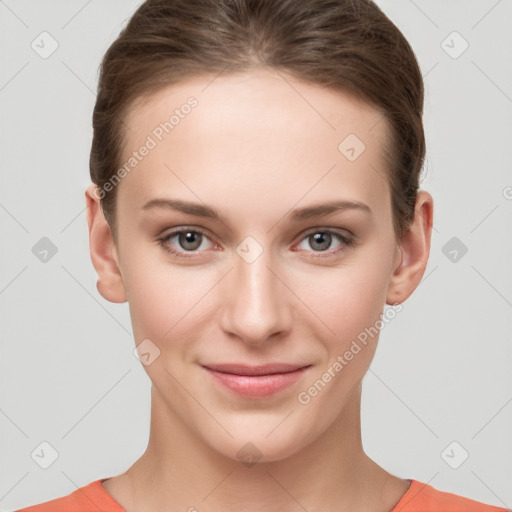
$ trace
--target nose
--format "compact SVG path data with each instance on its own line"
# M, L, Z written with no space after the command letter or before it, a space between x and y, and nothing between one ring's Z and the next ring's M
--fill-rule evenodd
M237 336L247 344L257 345L289 332L292 324L291 302L293 295L287 287L271 256L270 251L264 251L255 261L249 262L234 254L234 267L224 281L222 308L221 315L221 326L226 333Z

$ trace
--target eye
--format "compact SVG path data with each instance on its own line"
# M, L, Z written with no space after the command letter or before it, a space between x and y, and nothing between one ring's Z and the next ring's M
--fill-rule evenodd
M179 257L189 257L193 256L195 251L203 252L200 250L205 248L204 240L209 240L206 234L201 230L189 228L180 228L169 233L163 237L158 239L158 241L164 250ZM190 252L193 254L187 255L186 253ZM176 239L174 243L172 241Z
M210 247L215 245L204 231L196 228L183 227L179 229L174 230L163 237L157 240L165 251L179 257L185 258L192 257L208 248L206 241L210 242ZM327 229L316 229L308 234L303 238L299 247L305 243L311 248L313 253L319 253L318 256L322 257L324 252L326 257L327 256L339 253L356 244L355 239L337 232ZM332 249L332 245L337 242L337 248ZM308 248L303 247L298 249L308 251Z
M353 238L331 230L324 230L316 229L305 236L299 246L302 244L306 244L313 249L313 252L320 253L326 252L329 255L340 252L355 245L355 241ZM334 242L338 243L337 248L331 249ZM309 250L303 247L299 250Z

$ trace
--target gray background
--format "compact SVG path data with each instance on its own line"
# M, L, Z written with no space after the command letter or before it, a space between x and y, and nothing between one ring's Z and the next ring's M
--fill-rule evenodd
M2 512L61 496L94 480L123 472L145 450L149 429L149 379L132 352L134 346L127 304L110 304L96 290L96 276L89 257L84 192L89 183L88 162L92 134L91 123L98 67L102 56L139 1L0 1L0 73L1 165L0 219L2 231L0 289L1 339L1 454L0 503ZM423 188L432 193L435 203L435 224L430 261L422 283L401 312L383 331L374 361L365 379L362 414L364 447L370 456L392 473L491 504L512 507L512 391L510 334L512 325L512 189L511 160L512 60L511 1L381 0L377 2L405 34L418 56L426 84L425 122L428 150ZM42 469L30 455L45 440L58 451L58 459L47 469ZM44 60L30 45L46 30L60 45L53 54ZM45 236L58 248L44 263L31 250ZM457 59L464 41L451 32L457 31L470 45ZM456 470L449 466L460 464L465 449L470 455Z

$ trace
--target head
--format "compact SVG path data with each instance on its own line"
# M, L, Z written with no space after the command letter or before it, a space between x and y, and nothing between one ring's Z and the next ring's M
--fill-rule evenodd
M144 2L103 58L93 122L94 131L90 165L92 184L86 192L91 256L98 275L98 290L108 301L129 303L136 346L143 342L153 355L145 368L164 408L209 446L232 459L247 441L257 446L265 460L277 460L292 455L325 433L341 416L356 395L376 349L377 333L385 306L402 304L419 284L427 263L432 223L432 197L418 188L425 150L422 116L424 83L412 49L396 27L373 2L340 0L196 1L161 0ZM257 366L278 361L306 368L295 383L272 395L249 398L222 386L205 367L229 362ZM270 435L266 434L293 409L297 410ZM328 203L338 203L336 208L315 208ZM196 402L207 404L208 415Z

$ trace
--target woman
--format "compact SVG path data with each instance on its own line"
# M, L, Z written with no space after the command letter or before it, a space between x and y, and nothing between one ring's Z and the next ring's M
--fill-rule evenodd
M152 383L150 440L146 452L123 474L95 481L67 496L23 511L228 511L317 510L338 512L491 511L505 510L437 490L423 483L390 474L366 456L361 443L360 411L361 383L374 355L385 312L398 310L420 283L428 261L434 205L429 193L418 188L425 151L422 78L415 56L402 34L373 2L320 0L148 0L138 10L104 57L93 120L94 134L90 164L92 182L86 192L91 258L98 275L98 290L105 299L116 303L128 301L138 354Z

